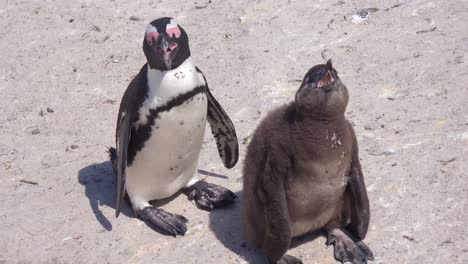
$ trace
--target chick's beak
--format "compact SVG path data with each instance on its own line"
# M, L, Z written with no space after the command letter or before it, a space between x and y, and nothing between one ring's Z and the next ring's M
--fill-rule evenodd
M324 87L335 81L330 70L328 70L325 74L323 78L317 83L317 87L320 88Z

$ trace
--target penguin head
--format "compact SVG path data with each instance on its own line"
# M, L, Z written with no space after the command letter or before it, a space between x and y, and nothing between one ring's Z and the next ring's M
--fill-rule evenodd
M299 110L305 114L318 115L322 117L333 116L344 113L348 102L348 92L346 86L343 84L338 76L337 71L332 66L331 60L327 60L326 64L320 64L313 67L307 72L299 89L296 93L295 102Z
M149 23L146 28L143 43L143 50L148 62L149 68L164 71L176 68L184 62L190 55L188 36L184 30L176 23L175 19L168 17L162 17L164 18L159 18Z

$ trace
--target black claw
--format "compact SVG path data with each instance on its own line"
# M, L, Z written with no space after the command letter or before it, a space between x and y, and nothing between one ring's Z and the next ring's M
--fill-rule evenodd
M366 255L367 259L372 261L374 260L374 256L373 253L369 247L362 241L360 241L356 242L356 244L364 253Z
M204 181L200 181L185 189L185 192L189 199L190 200L194 200L198 208L210 211L211 210L218 207L222 207L233 203L237 196L233 192L228 189L221 186L210 183Z
M138 211L138 215L144 220L148 222L155 227L168 234L175 237L178 235L185 235L187 230L186 223L189 221L183 216L179 215L170 213L165 211L161 209L150 206Z

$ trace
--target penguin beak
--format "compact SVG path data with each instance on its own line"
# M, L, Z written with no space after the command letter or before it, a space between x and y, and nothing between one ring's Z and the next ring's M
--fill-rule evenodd
M335 80L332 75L331 71L329 69L325 74L323 78L317 83L317 87L320 88L325 87L334 82Z
M331 58L326 62L326 66L327 70L323 78L317 83L317 87L320 88L325 87L334 82L335 80L332 73L333 70Z
M163 58L163 61L167 69L169 70L171 69L172 61L172 55L173 47L174 49L177 45L174 46L175 43L171 44L170 42L169 44L168 38L164 35L162 35L159 39L157 43L156 50L157 54Z

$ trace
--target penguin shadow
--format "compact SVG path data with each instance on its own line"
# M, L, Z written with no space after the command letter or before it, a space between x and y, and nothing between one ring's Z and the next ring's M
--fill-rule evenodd
M224 179L228 179L228 177L227 176L215 173L200 169L198 169L198 172L199 174L211 177L219 178Z
M216 237L224 246L244 259L247 263L254 264L268 263L267 258L256 249L249 246L245 237L241 214L242 192L236 192L237 197L235 204L232 206L211 211L210 216L210 228L214 233ZM326 234L322 231L316 231L314 232L310 232L298 237L293 238L289 250L298 247L303 244L310 242Z
M263 263L267 263L267 259L256 250L252 248L247 244L243 229L242 216L241 217L242 192L236 192L237 198L232 206L216 209L210 212L209 219L210 217L209 226L211 230L212 230L216 237L225 247L241 257L246 261L253 264Z
M111 231L113 227L108 218L104 215L100 209L103 206L107 206L116 209L115 184L115 177L110 160L105 162L93 164L85 167L80 170L78 174L78 182L86 187L85 194L89 200L90 206L97 220L106 231ZM181 190L170 197L164 199L149 201L153 206L158 207L163 206L178 197L181 193ZM135 217L127 196L126 196L122 204L121 213L128 217ZM206 176L226 179L229 177L199 169L199 173ZM171 236L171 235L145 221L145 224L154 231L167 236Z
M104 215L100 209L103 206L107 206L116 209L115 192L115 178L110 160L105 162L98 163L87 166L81 169L78 174L78 182L85 186L85 194L89 200L90 206L95 216L97 221L101 224L104 229L108 231L112 230L112 225L108 218ZM121 213L129 217L133 217L133 213L131 208L128 203L123 203L121 210Z

